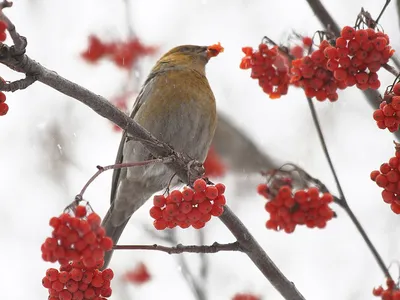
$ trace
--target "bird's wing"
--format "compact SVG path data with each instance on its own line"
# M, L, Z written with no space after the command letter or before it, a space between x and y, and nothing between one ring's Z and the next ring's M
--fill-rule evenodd
M134 118L137 112L146 99L146 96L149 89L152 81L157 74L158 73L151 73L149 77L147 78L140 91L137 97L133 106L132 111L129 118ZM121 171L126 171L126 169L114 169L112 178L112 182L110 200L111 205L115 198ZM127 136L126 130L124 130L121 139L116 158L115 164L121 164L123 161L123 149L125 145Z

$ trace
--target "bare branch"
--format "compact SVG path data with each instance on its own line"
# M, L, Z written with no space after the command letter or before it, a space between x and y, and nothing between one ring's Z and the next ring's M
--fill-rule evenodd
M6 82L0 81L0 90L7 92L14 92L18 90L22 90L25 89L31 85L37 80L36 76L32 75L28 75L23 79L21 79L16 81L10 82Z
M179 244L173 247L169 247L155 244L151 245L115 245L113 249L116 250L151 250L165 252L169 254L194 253L215 253L223 251L242 251L240 244L237 242L226 244L220 244L217 242L215 242L211 245L185 245Z

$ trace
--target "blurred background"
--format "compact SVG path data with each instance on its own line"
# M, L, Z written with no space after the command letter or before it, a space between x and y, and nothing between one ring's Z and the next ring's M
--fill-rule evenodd
M226 175L214 180L225 183L228 203L280 269L308 300L373 299L372 288L385 282L383 274L345 212L337 206L333 207L338 216L322 230L298 227L294 233L275 232L264 228L268 215L264 208L265 200L255 192L257 184L262 182L257 169L267 169L290 161L304 167L310 174L324 182L333 193L337 191L318 139L303 91L292 88L288 95L278 100L270 100L250 75L250 71L239 69L243 46L257 46L265 34L277 42L285 42L295 29L297 33L310 36L322 27L305 1L222 0L218 1L170 0L146 0L114 1L96 0L76 1L15 0L14 7L6 11L20 33L28 38L27 54L45 66L118 104L119 99L125 99L129 109L151 66L162 53L179 44L210 45L220 41L226 51L208 63L207 74L217 100L221 121L215 144L227 167ZM10 110L0 121L0 254L2 299L47 299L47 290L41 286L41 280L50 264L41 260L40 246L51 231L48 222L51 217L60 214L96 170L96 165L108 165L114 162L121 135L110 123L79 102L63 95L40 83L36 83L25 90L6 95ZM372 110L361 92L353 88L340 92L337 103L315 103L330 152L349 203L387 264L399 259L399 219L381 199L381 191L368 175L394 154L392 133L378 129L372 118ZM237 293L250 293L265 299L283 299L245 255L240 253L216 253L204 257L194 254L176 256L147 251L120 251L115 253L111 265L115 273L112 299L199 299L185 276L192 276L210 299L231 299ZM161 235L152 228L148 202L135 214L121 238L120 244L165 244L172 240L183 244L231 242L235 239L217 218L213 218L202 231L201 237L194 229L176 230L173 234ZM89 64L81 55L88 47L90 34L106 42L126 41L133 35L145 45L158 47L155 53L139 57L133 68L120 68L111 59ZM376 17L385 1L369 0L359 1L327 0L322 2L333 15L340 26L353 25L362 6ZM105 172L87 189L86 198L102 217L108 208L112 172ZM398 17L394 1L386 11L380 23L391 38L393 48L400 49ZM146 265L151 279L141 285L126 279L126 274L142 262ZM379 74L382 83L381 92L393 81L394 77L382 69ZM2 66L0 75L7 80L17 80L22 76ZM206 279L200 275L202 267L207 266ZM397 266L390 268L394 277L398 277Z

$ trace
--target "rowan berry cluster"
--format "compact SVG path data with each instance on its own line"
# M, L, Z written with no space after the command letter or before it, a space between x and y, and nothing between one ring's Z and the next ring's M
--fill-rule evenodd
M252 71L250 76L254 79L258 79L259 84L265 93L269 95L269 98L274 99L280 98L282 95L287 95L290 78L288 72L289 71L288 67L287 60L279 51L277 45L270 48L265 44L261 43L258 48L258 50L256 50L251 47L243 47L242 50L245 55L240 64L241 69L251 69Z
M237 294L231 299L234 300L260 300L261 298L257 296L251 294L245 293L239 293L241 294Z
M150 280L151 277L145 264L143 263L139 263L133 270L126 272L123 278L127 281L138 285L142 284Z
M60 267L60 271L54 268L51 268L46 271L46 275L42 280L42 285L49 290L49 300L100 300L106 300L112 293L110 283L114 276L112 269L106 269L101 271L97 268L87 268L82 261L75 261Z
M334 201L332 195L328 193L321 193L317 187L311 187L306 190L298 190L293 193L292 188L288 186L281 186L276 196L272 197L266 184L260 184L258 187L258 193L266 198L268 201L265 206L265 210L270 214L270 218L266 223L266 228L278 231L283 229L287 233L292 233L295 229L297 225L305 225L310 228L324 228L327 222L334 217L334 213L328 205Z
M393 87L391 91L385 93L383 100L380 105L379 109L375 110L373 114L373 117L377 124L380 129L385 129L387 128L390 132L394 132L398 130L400 125L400 83L396 83Z
M61 266L59 271L55 269L48 269L46 276L43 280L43 286L49 289L49 299L53 300L60 299L60 300L103 299L111 295L110 281L113 276L112 270L107 269L102 272L98 270L103 267L105 251L111 250L113 246L111 238L105 236L105 232L104 228L100 226L101 220L99 216L95 213L88 213L86 206L78 205L71 210L71 214L67 213L63 213L58 217L51 218L49 224L53 229L52 236L47 238L41 247L42 257L45 261L54 262L59 262Z
M381 86L376 72L380 69L382 65L388 62L389 58L393 55L394 51L389 44L389 37L382 32L378 32L371 28L357 30L349 26L345 26L341 31L341 36L337 38L335 47L328 47L324 52L325 56L329 59L326 64L327 69L334 72L335 79L339 82L344 82L346 86L351 86L356 85L360 90L373 89L377 89Z
M153 225L158 230L163 230L167 228L173 228L177 226L184 228L192 227L198 229L202 228L210 220L212 216L220 216L223 212L226 202L224 194L225 190L225 186L220 183L213 185L208 185L204 179L198 179L193 183L193 188L185 187L182 191L174 190L166 197L163 195L156 195L153 199L153 206L150 210L150 216L155 219Z
M131 69L132 65L140 58L147 55L151 55L156 52L156 48L154 47L144 45L138 38L134 38L125 42L102 42L98 37L91 35L89 38L89 44L88 49L81 54L81 55L86 61L94 63L95 62L102 58L109 58L119 67L127 69Z
M338 82L333 75L333 72L329 69L328 60L325 54L325 50L332 48L328 42L325 40L320 43L319 48L310 54L299 59L292 60L292 67L290 71L291 75L290 83L295 86L303 88L307 97L311 98L315 98L320 101L328 99L335 102L338 98L337 89L339 88L344 89L346 86L344 82Z
M7 22L1 21L0 22L0 42L4 42L6 40L7 36L6 31L8 27L6 23Z
M400 149L398 144L396 144L396 151L394 157L390 158L388 162L381 165L379 170L375 170L371 172L370 176L371 180L375 181L378 186L384 189L382 192L382 198L385 203L390 204L391 210L396 214L400 214Z
M387 289L385 289L381 286L377 287L379 288L374 288L372 292L374 296L381 297L382 300L400 300L400 290L396 287L395 283L392 279L388 278L386 281Z

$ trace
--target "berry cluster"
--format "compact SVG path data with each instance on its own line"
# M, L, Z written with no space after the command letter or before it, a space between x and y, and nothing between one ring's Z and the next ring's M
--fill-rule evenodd
M130 69L135 62L140 58L147 55L151 55L156 52L156 48L144 45L138 38L134 38L125 42L111 42L109 43L103 42L97 37L93 35L89 37L89 48L80 55L87 61L93 63L104 57L109 58L119 67L127 69Z
M72 214L64 213L57 217L50 218L50 226L53 227L52 237L47 238L41 247L42 257L45 261L54 262L59 262L61 266L59 271L55 269L49 269L43 281L43 286L49 289L49 299L54 300L58 299L65 300L95 299L99 300L111 295L110 281L113 276L112 270L107 269L102 272L98 270L103 267L105 251L111 250L113 246L112 239L105 236L105 232L104 228L100 226L101 220L99 216L95 213L88 213L86 206L78 205L71 210Z
M221 177L225 175L226 171L226 167L221 158L212 145L209 149L207 156L203 164L203 165L205 169L205 176L208 177Z
M226 203L224 194L225 190L225 186L220 183L213 185L208 185L204 179L197 179L193 185L193 189L189 187L185 187L183 191L175 190L170 193L166 198L164 195L156 195L153 199L153 206L150 210L150 216L155 219L153 225L158 230L163 230L167 228L173 228L177 226L184 228L192 227L198 229L204 227L206 222L210 220L212 216L220 216L223 212L223 207Z
M96 268L86 268L82 261L75 261L60 267L60 271L56 269L51 268L46 271L46 275L42 280L42 285L49 290L49 300L87 300L91 299L96 300L106 300L106 298L111 296L112 292L110 285L110 283L114 275L112 269L107 269L100 271Z
M0 42L4 42L5 41L7 37L6 33L6 29L8 28L7 24L3 21L0 21Z
M145 283L150 280L151 277L145 264L143 263L139 263L133 270L126 272L123 278L127 281L132 283L138 285Z
M252 69L251 78L258 79L259 84L265 93L269 95L269 98L274 99L280 98L283 95L287 95L290 79L288 71L287 59L281 54L280 54L277 46L270 48L265 44L261 43L258 48L258 50L255 50L251 47L243 47L242 50L246 56L242 60L240 66L241 69Z
M313 52L309 55L303 57L292 61L291 76L290 83L298 87L303 88L307 97L311 98L315 97L318 101L323 101L327 99L331 101L336 101L338 98L337 89L339 88L343 89L347 86L345 84L337 81L334 76L328 65L328 60L324 53L326 49L332 48L328 42L325 40L320 44L318 49Z
M292 194L292 188L288 186L281 186L275 197L271 197L267 184L260 184L258 187L258 193L269 200L265 206L265 210L270 214L270 218L266 223L266 228L278 231L283 229L287 233L292 233L297 225L305 225L310 228L323 228L326 226L326 222L334 217L334 213L329 205L333 200L332 194L326 193L320 194L319 188L313 187L307 189L309 190L298 190Z
M379 288L374 288L372 292L374 296L381 297L382 300L400 300L400 290L396 287L395 283L392 279L388 278L386 281L387 289L383 289L383 287L381 286L377 287Z
M360 29L356 30L352 27L346 25L341 32L341 36L336 39L336 47L330 47L325 50L324 54L329 59L327 63L327 68L334 72L335 79L346 84L346 86L351 86L356 85L358 89L365 90L369 88L377 89L381 86L376 72L380 69L382 65L388 62L389 58L393 55L394 51L389 44L389 36L381 32L377 32L373 29Z
M113 243L111 238L105 236L105 230L100 226L101 220L99 216L95 213L87 214L86 206L78 205L74 211L75 216L65 213L57 217L50 218L50 226L53 227L52 237L48 237L42 245L42 257L45 261L54 262L58 261L62 266L67 264L71 261L82 261L86 267L91 268L102 261L104 256L104 252L112 249Z
M378 186L384 189L381 194L384 202L390 204L392 211L396 214L400 214L400 151L399 144L396 144L396 149L395 156L389 159L388 163L384 163L380 166L380 170L375 170L371 172L370 176L371 180L375 181Z
M380 129L385 129L387 128L390 132L394 132L398 130L400 126L400 83L398 83L393 86L392 90L386 93L385 94L381 103L379 109L375 110L373 114L373 117L377 124Z
M235 295L232 299L233 300L260 300L261 298L257 296L251 294L245 293L240 293L239 295L239 293Z

